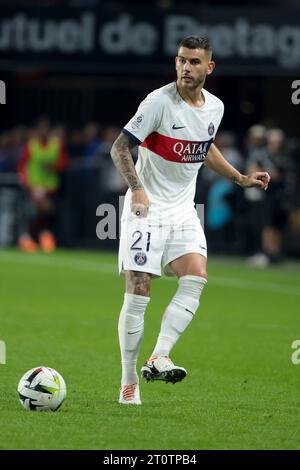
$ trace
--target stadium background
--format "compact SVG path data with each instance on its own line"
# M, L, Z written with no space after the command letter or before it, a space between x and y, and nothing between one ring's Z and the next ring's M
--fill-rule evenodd
M184 441L167 430L171 439L156 440L155 423L164 409L158 391L153 392L157 409L150 419L149 432L153 432L152 448L300 448L294 433L298 399L295 390L299 381L289 359L291 342L299 337L298 301L300 241L300 165L299 106L292 102L292 83L300 77L300 45L299 4L291 0L283 5L280 1L238 2L180 2L168 0L141 3L136 1L119 2L45 0L1 2L0 33L0 79L6 83L6 104L0 107L0 261L2 297L2 328L0 339L6 340L11 363L0 367L13 394L16 377L40 362L49 362L69 378L72 392L83 391L71 353L78 343L86 351L86 359L74 351L79 370L99 367L99 357L108 357L103 370L114 370L118 361L118 350L114 334L122 293L122 283L113 272L118 240L99 240L96 235L97 207L103 203L118 204L118 196L126 191L110 160L109 149L121 128L135 112L138 104L150 91L175 79L173 59L180 37L191 34L208 34L212 40L217 68L205 87L225 102L225 112L217 142L226 157L242 171L246 171L267 148L268 131L281 129L278 165L273 170L281 175L281 184L273 186L273 196L284 202L279 227L283 243L280 253L265 257L262 241L265 218L269 218L269 205L256 194L247 193L202 169L197 186L196 203L205 203L205 227L211 256L211 289L203 303L208 314L198 327L212 332L211 338L204 340L202 352L197 349L196 336L189 336L195 354L191 367L198 370L207 392L205 402L198 403L198 382L192 382L192 394L199 412L205 404L204 440L197 441L198 422L193 421L194 432L188 432ZM50 120L49 132L63 140L68 156L68 164L61 176L61 184L56 200L55 234L60 249L48 258L39 253L25 256L16 249L28 202L18 175L18 166L22 150L41 119ZM140 427L138 414L131 416L137 428L134 440L121 435L128 424L127 417L114 411L114 390L107 390L98 375L95 380L104 398L104 407L110 418L98 441L89 435L85 438L79 434L60 443L54 438L48 441L38 434L45 418L37 417L39 423L34 433L35 443L15 432L23 410L15 410L15 400L2 388L0 397L7 406L7 434L1 448L147 448L146 430ZM67 408L73 421L56 421L65 431L81 422L76 412L89 404L82 394L72 408L72 393ZM170 296L171 284L162 282L152 292L162 298ZM152 319L157 330L164 305L155 300ZM219 340L224 353L215 368L209 361ZM175 426L181 418L176 393L170 425ZM49 343L44 326L55 328L56 321L60 326ZM215 430L221 424L227 428L230 419L229 439ZM274 413L272 399L280 411L272 424L265 424ZM190 361L183 342L176 353ZM252 360L244 355L242 341L253 353ZM121 426L116 436L105 439L114 426ZM105 331L108 339L99 345L99 331ZM197 368L197 355L210 366ZM229 419L227 411L237 403L237 412ZM145 340L145 355L156 335ZM217 413L212 403L219 400L220 417L209 413ZM186 429L194 411L192 405L186 416ZM263 388L265 395L259 406L254 406ZM16 331L25 317L26 321L22 334ZM259 440L255 433L262 428L264 440ZM110 378L117 389L118 378L116 373ZM100 400L93 411L103 413ZM111 354L106 352L111 338L113 346ZM247 389L249 374L254 383ZM171 400L165 389L161 397ZM263 421L256 422L258 409ZM89 339L94 349L87 352ZM95 392L90 385L90 397L94 398ZM179 401L183 407L188 406L180 396ZM95 424L89 415L91 432ZM214 388L220 389L215 396L210 391ZM81 282L90 284L83 291ZM79 336L82 326L86 337ZM150 403L152 394L145 390ZM68 315L72 311L72 328ZM258 373L256 367L260 360L261 368ZM246 432L243 421L250 425ZM53 274L55 267L62 272Z

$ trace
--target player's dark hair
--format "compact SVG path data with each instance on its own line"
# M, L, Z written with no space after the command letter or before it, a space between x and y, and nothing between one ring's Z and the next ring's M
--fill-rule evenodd
M191 36L187 36L189 37L186 37L180 42L178 47L185 47L189 49L203 49L208 52L206 53L212 54L212 47L209 39L205 37Z

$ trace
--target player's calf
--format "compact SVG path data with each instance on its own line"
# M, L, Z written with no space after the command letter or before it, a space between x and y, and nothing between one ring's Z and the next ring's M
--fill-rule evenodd
M163 356L169 356L172 349L182 334L186 329L192 320L199 306L200 298L201 294L206 283L206 279L198 276L187 275L180 278L177 292L168 306L163 316L160 331L156 345L152 353L152 357Z

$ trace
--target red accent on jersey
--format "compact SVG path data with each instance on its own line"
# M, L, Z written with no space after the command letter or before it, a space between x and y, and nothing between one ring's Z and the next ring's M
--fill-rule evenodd
M170 161L178 163L198 163L204 161L213 139L206 141L192 141L169 137L158 133L159 132L153 132L145 139L141 146L147 148L164 159Z

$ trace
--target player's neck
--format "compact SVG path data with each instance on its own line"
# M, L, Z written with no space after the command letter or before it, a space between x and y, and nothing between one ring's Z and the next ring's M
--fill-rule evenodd
M205 101L204 95L202 91L203 87L202 85L194 89L186 89L180 86L177 81L177 88L178 92L183 100L189 105L192 107L201 107L204 105Z

